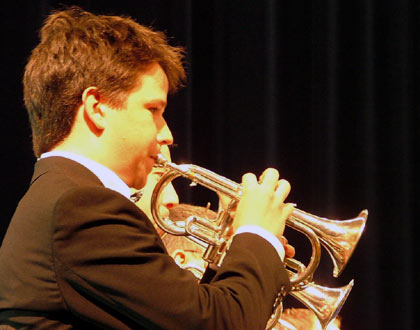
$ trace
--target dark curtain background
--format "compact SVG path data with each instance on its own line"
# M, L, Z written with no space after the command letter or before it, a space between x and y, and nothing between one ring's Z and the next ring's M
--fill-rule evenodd
M172 153L176 162L190 162L206 167L237 181L248 171L259 173L268 166L276 167L292 184L291 201L296 201L299 208L324 217L342 219L355 217L361 209L369 209L369 220L361 241L344 273L336 280L331 275L332 265L325 251L316 277L317 283L337 287L355 279L355 286L342 311L343 329L413 329L418 310L415 306L418 279L417 262L418 215L419 115L420 62L419 33L420 5L418 1L398 0L385 1L371 0L336 1L230 0L195 1L189 0L169 1L147 0L109 2L91 1L15 1L1 4L1 94L0 128L2 145L1 162L3 168L0 241L18 201L27 187L35 160L31 150L30 130L22 99L21 77L26 59L37 42L37 31L46 15L61 3L78 5L96 13L129 15L143 23L167 32L174 44L185 46L188 52L188 87L170 99L167 116L178 146ZM289 229L285 232L304 260L308 243ZM289 296L285 306L301 307Z

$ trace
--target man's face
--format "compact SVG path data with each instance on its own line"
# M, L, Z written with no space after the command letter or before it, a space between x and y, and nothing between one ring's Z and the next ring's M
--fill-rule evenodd
M138 189L142 188L146 183L147 177L152 169L158 154L162 145L168 145L173 143L173 136L166 123L163 116L167 101L168 85L167 76L159 64L152 64L146 71L141 74L137 88L128 95L126 106L122 109L117 109L108 113L107 128L104 132L107 136L107 141L113 153L112 157L118 160L118 166L114 170L129 186Z

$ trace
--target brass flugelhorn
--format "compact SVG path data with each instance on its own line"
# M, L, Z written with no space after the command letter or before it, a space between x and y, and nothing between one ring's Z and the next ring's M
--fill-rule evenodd
M231 210L241 198L242 186L233 181L204 168L190 164L184 164L178 165L168 161L160 154L155 165L167 169L157 184L152 194L151 205L152 216L159 227L169 234L187 236L206 248L203 258L210 263L220 264L223 259L228 239L228 232L233 220L230 215ZM304 234L312 244L312 254L309 262L306 267L296 260L287 258L284 263L295 272L289 270L292 289L290 294L314 311L324 329L335 317L347 298L353 285L353 279L346 287L335 289L326 288L317 285L312 281L313 275L319 264L321 255L321 243L329 254L334 264L333 277L339 277L349 260L363 232L367 219L368 211L364 210L354 219L340 221L322 218L300 210L296 208L286 221L286 225ZM188 179L215 192L229 197L233 200L225 210L220 210L216 220L212 221L196 217L189 217L186 221L176 222L168 218L162 218L159 211L159 197L164 188L175 179L181 176Z
M312 281L300 284L298 287L294 287L289 294L302 303L309 309L313 311L323 329L325 329L338 315L352 289L354 284L354 280L351 280L347 285L337 288L331 288L319 285ZM293 269L298 272L300 272L306 267L301 263L294 259L286 259L285 262L288 267ZM266 329L267 330L271 329L275 324L275 320L272 321ZM289 271L290 276L294 276L293 272Z

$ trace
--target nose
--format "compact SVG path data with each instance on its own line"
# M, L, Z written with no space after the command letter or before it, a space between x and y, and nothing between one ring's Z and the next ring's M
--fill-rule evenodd
M165 207L169 209L179 204L179 198L177 193L172 184L173 183L169 183L165 188L162 193L161 198L161 202Z
M172 145L174 141L172 133L165 121L163 125L157 135L157 142L161 145Z
M179 199L175 189L174 188L172 184L173 183L169 183L162 192L160 198L160 211L162 215L168 216L169 214L169 210L179 204Z

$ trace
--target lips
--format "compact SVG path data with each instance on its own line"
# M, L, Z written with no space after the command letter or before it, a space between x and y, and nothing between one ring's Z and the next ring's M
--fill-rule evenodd
M157 159L157 155L153 156L150 156L151 160L152 158L154 165L156 163Z
M160 148L152 148L156 150L154 150L150 152L150 156L155 162L157 159L157 158L161 151L160 152Z

